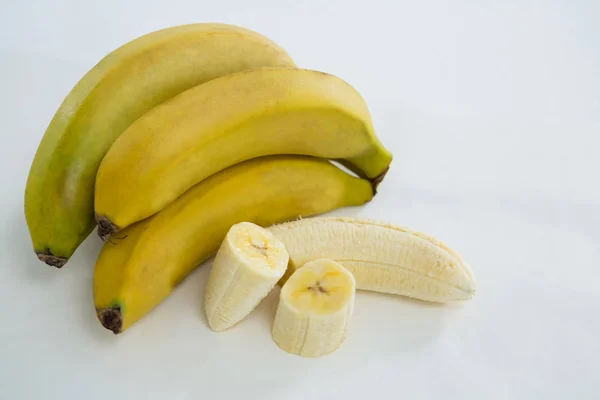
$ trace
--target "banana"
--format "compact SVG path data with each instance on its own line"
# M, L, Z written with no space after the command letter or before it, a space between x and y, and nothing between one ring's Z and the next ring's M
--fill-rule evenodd
M218 251L213 263L206 286L205 301L205 310L209 326L216 331L222 331L234 325L250 314L267 295L287 269L289 257L282 243L266 230L252 223L244 222L235 225L231 228Z
M321 213L341 207L360 205L371 200L373 193L372 182L351 176L324 159L301 156L270 156L251 160L235 165L204 180L154 216L124 230L120 235L123 239L105 243L96 263L93 280L94 301L99 319L106 328L118 334L147 313L169 295L173 288L197 266L218 250L230 227L237 223L247 221L263 226Z
M35 155L28 178L25 194L25 212L34 250L42 261L60 268L94 227L93 193L97 170L103 157L116 138L133 122L153 107L194 86L220 76L244 70L262 67L294 67L293 62L283 49L259 34L242 28L223 24L193 24L168 28L145 35L126 44L105 57L81 79L64 100L48 127Z
M330 258L340 263L354 275L358 289L402 295L422 300L438 302L470 299L475 293L475 278L470 268L457 253L430 236L404 228L369 220L361 219L324 217L301 220L274 226L268 229L282 241L290 255L290 266L281 281L282 284L295 269L312 260L320 258Z
M306 357L316 357L333 352L346 338L348 325L353 311L355 294L355 281L351 273L338 263L328 259L319 259L306 264L294 272L283 286L280 294L280 298L272 329L272 338L280 348L290 353Z
M242 72L219 78L193 88L152 110L134 123L118 138L106 155L98 171L95 200L95 211L102 236L119 230L156 213L196 183L229 166L259 156L278 154L302 154L334 159L345 159L345 164L361 171L361 175L378 183L386 172L391 161L391 155L376 138L365 102L353 88L339 78L316 71L285 68L267 68L259 70Z

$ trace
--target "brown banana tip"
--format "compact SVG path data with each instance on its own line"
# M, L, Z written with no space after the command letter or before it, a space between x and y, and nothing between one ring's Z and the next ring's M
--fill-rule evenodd
M64 266L68 260L67 258L63 257L55 256L49 253L49 252L46 252L42 253L36 253L39 260L47 264L48 265L58 268L60 268Z
M98 224L98 228L97 232L99 237L104 241L106 241L107 237L119 230L119 228L110 221L106 216L96 215L96 220Z
M98 309L96 310L97 316L103 327L111 331L115 334L121 333L122 329L122 319L121 310L119 306L113 306L108 308Z
M373 194L376 195L377 193L377 189L380 183L382 182L386 175L389 170L389 165L383 172L376 177L371 180L371 182L373 190Z

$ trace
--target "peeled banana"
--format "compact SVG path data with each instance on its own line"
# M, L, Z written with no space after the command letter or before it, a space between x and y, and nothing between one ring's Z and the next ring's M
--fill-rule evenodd
M94 227L94 186L97 170L103 157L116 138L133 122L153 107L194 86L212 79L235 72L262 67L293 67L294 64L285 51L265 37L246 29L224 24L193 24L169 28L148 34L126 44L105 57L79 81L62 103L51 122L38 148L30 170L25 193L25 212L34 250L42 261L60 268ZM199 108L193 113L204 114Z
M280 299L272 329L272 337L276 344L285 351L307 357L315 357L330 353L337 349L346 337L349 322L353 311L355 294L355 281L351 273L338 263L328 259L319 259L308 263L295 271L283 286L280 295Z
M309 261L321 258L329 258L340 263L354 275L358 289L368 290L401 295L428 301L440 302L470 299L475 293L476 285L475 278L470 268L457 253L439 241L427 235L404 228L369 220L361 219L325 217L307 219L273 226L268 229L285 245L290 257L290 265L281 282L282 283L298 268Z
M287 269L289 258L288 254L283 244L264 228L248 222L243 222L232 226L215 257L206 286L205 299L205 310L209 326L216 331L222 331L236 324L252 312L255 308L267 295Z
M321 213L341 207L360 205L371 200L373 193L371 182L348 175L326 160L302 156L270 156L250 160L233 166L212 176L195 186L159 213L126 229L118 236L123 239L113 238L105 244L96 263L93 280L94 301L98 317L104 327L118 334L147 313L169 295L173 288L197 266L216 252L232 225L245 221L265 226Z
M254 157L276 154L302 154L334 159L345 159L344 163L376 183L382 179L391 161L391 154L384 148L375 135L367 107L361 96L349 85L340 79L324 73L308 70L284 68L266 68L261 70L247 71L218 78L189 90L153 109L130 126L115 142L104 158L98 172L95 199L95 211L102 236L119 230L156 213L196 183L229 166Z

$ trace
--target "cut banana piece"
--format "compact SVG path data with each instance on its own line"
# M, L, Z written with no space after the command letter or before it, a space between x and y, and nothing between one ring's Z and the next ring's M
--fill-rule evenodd
M358 289L368 290L401 295L428 301L440 302L469 299L474 295L476 285L475 278L469 267L458 254L439 241L427 235L404 228L369 220L346 218L325 218L306 219L274 226L269 228L284 244L290 256L290 265L282 283L297 268L312 260L323 258L329 258L340 263L353 274Z
M249 222L243 222L233 226L229 231L216 256L207 283L205 297L205 310L209 326L216 331L222 331L234 325L251 313L254 309L267 295L286 271L289 259L288 253L282 243L264 228Z
M281 290L279 303L272 330L273 339L280 348L290 353L306 357L316 357L330 353L337 349L346 337L348 324L353 311L355 292L355 281L352 275L342 266L338 263L328 259L320 259L308 263L294 273L285 284Z

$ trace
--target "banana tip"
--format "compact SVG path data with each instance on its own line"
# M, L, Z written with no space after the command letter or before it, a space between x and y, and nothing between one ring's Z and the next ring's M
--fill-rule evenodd
M389 170L389 166L385 168L385 170L376 177L371 180L372 187L373 189L373 193L374 195L377 194L377 189L380 183L382 182L386 175Z
M121 333L122 329L122 319L121 310L119 306L112 306L112 307L100 309L97 309L97 316L103 326L107 329L111 331L115 334Z
M98 224L98 234L103 241L105 241L107 237L113 233L117 232L120 229L114 224L105 216L100 215L96 214L96 220Z
M55 256L49 253L50 252L47 252L43 253L37 253L37 256L39 260L47 264L48 265L53 266L57 268L60 268L65 265L68 260L67 258L63 257Z

